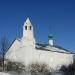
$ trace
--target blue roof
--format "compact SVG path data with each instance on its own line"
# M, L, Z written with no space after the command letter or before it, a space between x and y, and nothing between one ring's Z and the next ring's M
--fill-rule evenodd
M46 47L50 47L50 45L46 44L44 44L36 43L36 49L39 50L49 51L54 52L62 53L71 54L75 54L66 49L62 47L57 45L53 45L52 47L47 49ZM53 47L54 48L60 49L58 50L54 50L50 49Z

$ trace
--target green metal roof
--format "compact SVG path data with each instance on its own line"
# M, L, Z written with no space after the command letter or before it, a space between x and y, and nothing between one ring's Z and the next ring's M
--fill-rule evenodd
M49 40L50 39L53 39L53 36L52 35L48 35Z

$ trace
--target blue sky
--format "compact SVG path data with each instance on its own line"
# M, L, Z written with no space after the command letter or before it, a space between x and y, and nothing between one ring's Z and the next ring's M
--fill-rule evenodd
M29 17L34 27L34 30L36 41L42 43L42 42L44 43L48 43L48 34L52 34L54 37L54 44L59 45L65 48L71 50L69 51L75 52L75 4L74 0L0 0L0 38L5 35L6 35L6 36L9 40L9 41L11 44L13 40L18 37L22 37L22 28L23 24L27 17Z

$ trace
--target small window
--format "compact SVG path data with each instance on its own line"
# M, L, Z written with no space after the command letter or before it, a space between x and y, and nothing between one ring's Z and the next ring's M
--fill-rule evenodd
M27 30L27 26L25 26L25 30Z
M31 27L30 25L30 29L31 31Z

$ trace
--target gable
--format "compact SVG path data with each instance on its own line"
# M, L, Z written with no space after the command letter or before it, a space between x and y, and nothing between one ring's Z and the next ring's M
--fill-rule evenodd
M11 48L11 50L15 50L19 48L20 47L20 43L18 39L15 39L10 46L8 50L8 52Z

